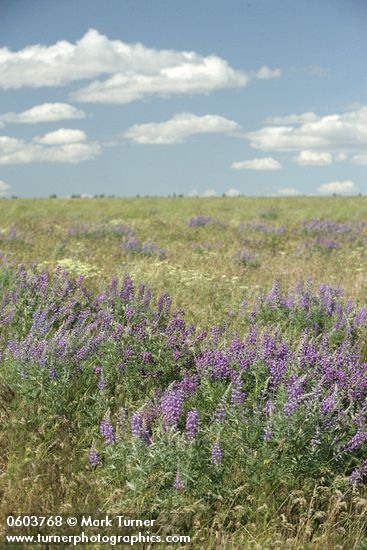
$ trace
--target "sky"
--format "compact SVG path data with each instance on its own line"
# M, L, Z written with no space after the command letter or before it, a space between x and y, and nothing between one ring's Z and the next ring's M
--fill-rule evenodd
M36 197L104 194L120 196L183 194L187 196L294 195L367 194L367 4L362 0L81 0L0 0L0 196Z

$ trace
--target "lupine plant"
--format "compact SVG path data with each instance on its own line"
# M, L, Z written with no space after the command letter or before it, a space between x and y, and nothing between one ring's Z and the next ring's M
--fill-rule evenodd
M310 281L285 294L278 282L267 292L245 303L237 316L233 316L224 324L203 329L187 324L182 313L173 310L171 297L163 293L156 299L144 284L136 285L128 274L120 282L114 277L107 288L93 294L81 277L71 278L60 269L51 274L34 266L28 269L7 264L2 267L0 280L2 300L0 319L1 378L10 390L31 404L40 399L51 415L64 415L81 439L90 476L99 476L114 486L126 487L125 495L120 503L144 496L146 504L170 507L171 499L202 499L213 503L218 495L228 495L235 490L239 478L254 490L263 483L273 491L286 486L286 480L296 477L300 481L322 476L331 484L337 476L343 476L354 487L366 481L367 419L367 368L364 338L366 331L366 310L343 298L342 290L324 284L315 288Z
M134 237L130 237L122 240L122 247L126 252L146 256L158 256L162 258L166 256L166 250L163 248L159 248L157 244L153 241L149 240L143 243L138 239Z

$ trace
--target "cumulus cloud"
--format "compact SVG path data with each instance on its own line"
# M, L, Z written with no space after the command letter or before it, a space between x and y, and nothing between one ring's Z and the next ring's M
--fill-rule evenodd
M6 136L0 136L0 165L19 164L46 162L57 162L76 163L94 158L100 154L101 149L98 143L66 142L50 143L46 144L39 140L43 138L36 138L29 142L19 139Z
M316 121L319 117L313 112L306 112L302 114L294 114L283 116L266 117L265 121L267 124L284 125L300 124L306 122L311 122Z
M7 195L10 190L10 185L5 182L2 180L0 180L0 197L3 197Z
M354 192L356 189L353 181L349 180L343 181L337 181L323 184L318 187L318 191L321 193L345 193Z
M84 131L77 129L69 129L61 128L57 130L48 133L43 136L34 138L35 141L44 145L61 145L71 143L76 143L86 141L86 135Z
M94 29L90 29L76 44L63 40L50 46L40 45L31 45L14 53L7 48L0 48L0 88L6 89L28 87L60 86L74 81L95 79L106 76L106 80L96 80L74 92L72 96L75 100L83 102L126 103L151 95L169 96L173 94L194 93L205 93L218 89L244 87L253 79L261 79L278 78L281 73L280 69L271 69L265 66L254 72L245 72L233 69L227 61L215 55L203 56L193 51L162 50L150 48L140 43L129 44L119 40L111 40Z
M238 189L234 188L230 188L223 194L227 197L237 197L241 196L241 192Z
M366 150L367 144L367 106L353 111L321 117L314 121L307 121L298 126L270 126L264 127L257 131L247 133L245 137L249 140L253 148L264 151L300 151L304 150L334 153L362 152Z
M301 151L295 160L300 166L312 165L319 166L329 165L333 162L333 158L331 154L332 153L324 152L311 151L305 150L306 151Z
M278 194L284 196L295 196L300 195L300 191L298 189L294 188L280 188L282 189L278 189Z
M212 197L216 197L217 196L217 192L213 189L208 189L202 193L201 196L204 197L208 198Z
M260 170L266 171L270 171L279 170L283 168L280 162L270 157L263 158L257 158L245 161L235 162L230 167L235 170L240 170L244 169L262 171Z
M66 103L43 103L45 104L38 105L19 113L9 112L0 115L0 124L4 126L4 123L17 123L32 124L44 122L51 122L70 119L82 119L86 117L85 112L77 109L71 105Z
M187 140L190 136L197 134L218 133L230 134L239 129L239 125L235 122L218 115L211 114L200 116L190 113L179 113L167 121L159 123L135 124L120 136L140 144L171 144L182 143Z

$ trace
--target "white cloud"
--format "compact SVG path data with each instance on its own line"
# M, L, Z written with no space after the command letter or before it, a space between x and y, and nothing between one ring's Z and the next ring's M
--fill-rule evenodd
M352 160L353 164L363 165L367 165L367 154L360 154L352 157Z
M265 67L257 73L248 73L236 71L230 67L226 61L214 55L203 57L193 52L175 52L176 55L183 56L172 65L168 65L161 68L152 70L149 66L143 71L134 73L130 71L118 72L104 81L96 80L71 94L71 99L78 102L110 103L123 104L142 99L147 96L157 95L163 97L186 94L207 93L214 90L229 88L244 87L253 79L265 79ZM273 70L269 69L266 79L279 77L278 69Z
M10 185L5 182L2 180L0 180L0 197L3 197L7 195L10 189Z
M236 197L241 196L241 192L238 189L234 188L230 188L223 194L228 197Z
M305 150L300 152L298 156L294 159L297 163L302 166L311 165L319 166L330 165L333 160L331 153L325 152L321 152Z
M188 192L187 196L190 197L197 197L199 194L197 190L198 189L192 189L192 190Z
M231 166L232 169L237 170L242 170L242 169L271 171L278 170L282 169L282 166L280 162L270 157L263 158L257 158L249 160L238 162L234 162Z
M46 162L57 162L76 163L94 158L100 154L101 149L98 143L66 143L51 145L45 145L36 138L30 142L26 142L23 140L6 136L0 136L0 165L19 164Z
M262 66L255 74L256 74L256 78L262 80L267 80L281 77L282 73L281 69L277 68L278 69L270 69L270 68L266 66Z
M28 87L60 86L74 81L94 79L106 75L106 80L96 80L76 91L71 95L75 100L84 102L126 103L151 95L167 95L190 93L206 93L213 90L246 86L251 79L261 79L278 78L281 73L280 69L271 69L265 66L254 72L245 72L233 69L227 61L215 55L203 56L193 51L162 50L149 48L140 43L129 44L119 40L111 40L94 29L90 29L83 37L74 44L64 40L48 46L38 44L28 46L21 50L14 52L5 47L0 49L0 88L6 89Z
M218 133L230 134L239 129L239 125L235 122L218 115L209 114L204 116L199 116L189 113L181 113L177 115L165 122L159 123L135 124L120 136L140 144L168 144L183 143L186 139L195 134Z
M86 117L85 112L77 109L70 104L62 103L43 103L45 104L38 105L19 113L10 112L0 115L0 124L4 125L4 123L19 123L32 124L44 122L50 122L69 119L81 119Z
M202 193L201 196L204 197L208 198L212 197L216 197L217 196L217 192L213 189L208 189Z
M334 160L338 162L342 162L346 161L348 157L347 156L345 153L338 153L334 155Z
M304 68L304 71L309 74L313 76L316 76L322 78L329 77L330 75L330 70L326 68L316 65L311 65Z
M247 133L245 137L249 140L253 148L264 151L297 151L304 150L334 153L343 153L365 151L367 144L367 107L363 107L357 110L346 112L342 114L335 114L322 117L314 121L302 123L299 127L287 126L264 127L257 131Z
M301 124L305 122L312 122L316 121L319 117L313 112L306 112L300 115L294 114L283 116L268 117L264 120L267 124L284 125Z
M300 195L300 191L295 188L280 188L282 189L278 189L278 194L284 196L295 196Z
M69 129L61 128L57 130L49 133L48 133L43 136L34 138L35 141L44 145L62 145L72 143L76 143L86 141L86 135L84 131L77 129Z
M354 183L350 180L345 180L347 181L339 181L322 184L322 185L318 187L318 191L321 193L346 193L356 191Z
M117 73L104 81L97 80L71 94L71 99L78 102L107 103L123 104L142 99L147 96L157 95L165 97L176 95L199 93L206 93L218 89L246 86L251 78L234 70L223 60L214 56L203 58L192 53L192 59L183 60L172 66L168 66L159 70L151 70L148 66L145 73Z

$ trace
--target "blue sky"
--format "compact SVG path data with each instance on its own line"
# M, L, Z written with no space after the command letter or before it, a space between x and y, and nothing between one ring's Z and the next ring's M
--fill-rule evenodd
M366 35L367 5L363 0L271 0L241 1L109 0L105 2L94 0L0 0L0 194L26 196L115 194L124 196L180 194L314 195L367 193L367 39Z

